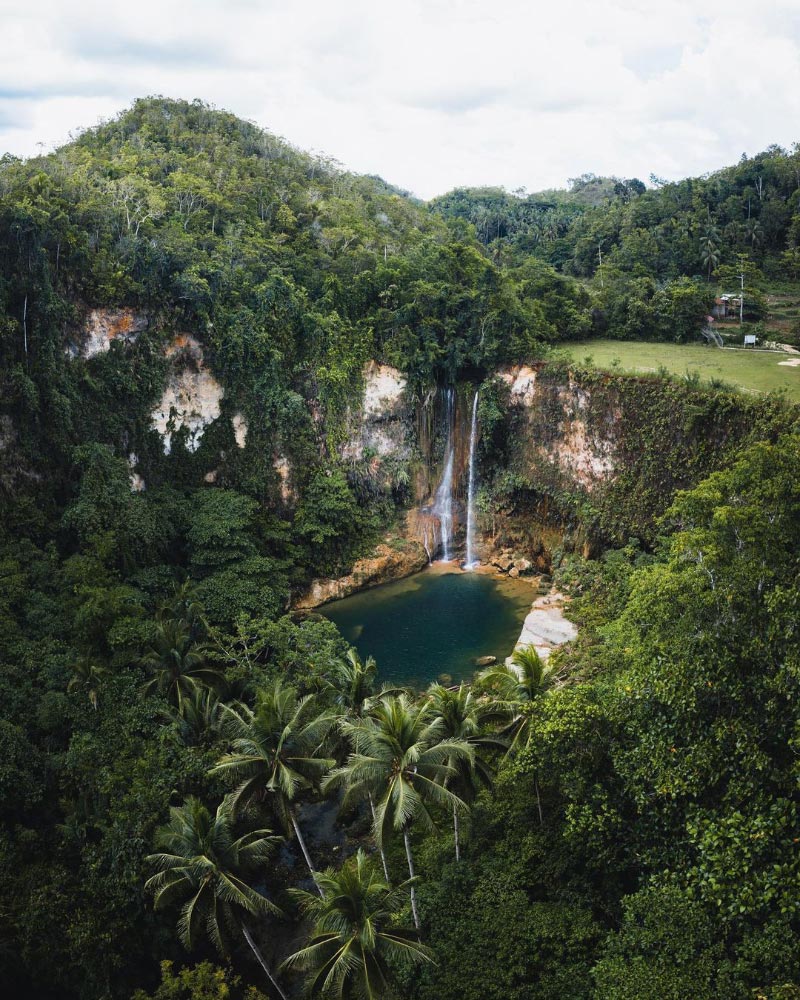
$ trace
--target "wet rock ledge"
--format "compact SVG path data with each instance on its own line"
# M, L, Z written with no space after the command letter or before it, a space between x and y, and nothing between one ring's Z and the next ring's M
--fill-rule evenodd
M400 546L385 541L378 545L372 555L358 560L348 575L338 578L319 578L312 581L307 591L293 603L294 610L310 610L334 600L346 597L356 592L409 576L423 569L429 562L423 545L414 539L405 539Z

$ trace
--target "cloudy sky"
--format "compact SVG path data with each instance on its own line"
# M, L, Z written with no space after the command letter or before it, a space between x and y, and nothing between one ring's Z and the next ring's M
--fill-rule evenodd
M501 184L510 189L561 186L580 173L675 177L704 173L776 143L787 146L800 139L800 0L399 0L102 0L0 0L0 152L30 155L67 141L70 133L117 113L136 97L153 94L202 99L254 121L304 148L326 153L357 172L375 173L426 198L460 185Z

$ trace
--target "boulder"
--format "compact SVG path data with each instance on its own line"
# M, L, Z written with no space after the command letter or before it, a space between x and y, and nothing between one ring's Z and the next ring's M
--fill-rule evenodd
M512 578L517 579L520 575L520 569L515 565L510 568L508 575Z
M496 656L490 655L483 656L477 657L474 661L475 666L480 667L484 667L488 666L493 665L497 662Z
M492 559L492 565L499 569L502 572L508 572L511 568L513 564L513 558L509 552L504 552Z

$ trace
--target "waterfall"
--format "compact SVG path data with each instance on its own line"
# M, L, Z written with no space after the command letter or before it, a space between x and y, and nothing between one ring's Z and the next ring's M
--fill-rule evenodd
M476 390L473 401L469 448L468 481L467 527L466 536L466 569L471 569L478 565L474 552L475 516L474 504L475 496L475 451L477 435L477 425L478 391Z
M446 391L446 408L447 434L445 450L445 462L442 477L436 491L433 512L439 518L442 543L442 557L443 561L449 561L451 557L450 547L452 535L453 519L453 490L454 448L453 431L455 398L453 389L449 387Z

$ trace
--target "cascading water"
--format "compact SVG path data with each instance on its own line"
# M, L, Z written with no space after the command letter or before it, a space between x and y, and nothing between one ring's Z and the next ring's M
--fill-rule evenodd
M438 518L440 526L442 549L442 559L448 562L451 558L450 546L452 538L453 520L453 493L454 447L453 433L455 396L453 388L447 388L446 393L446 409L447 435L445 449L445 459L442 477L436 491L433 508L433 512Z
M478 565L474 552L475 514L474 504L475 496L475 454L477 434L478 392L476 390L473 401L469 448L468 481L467 527L466 536L466 558L465 569L471 569Z

